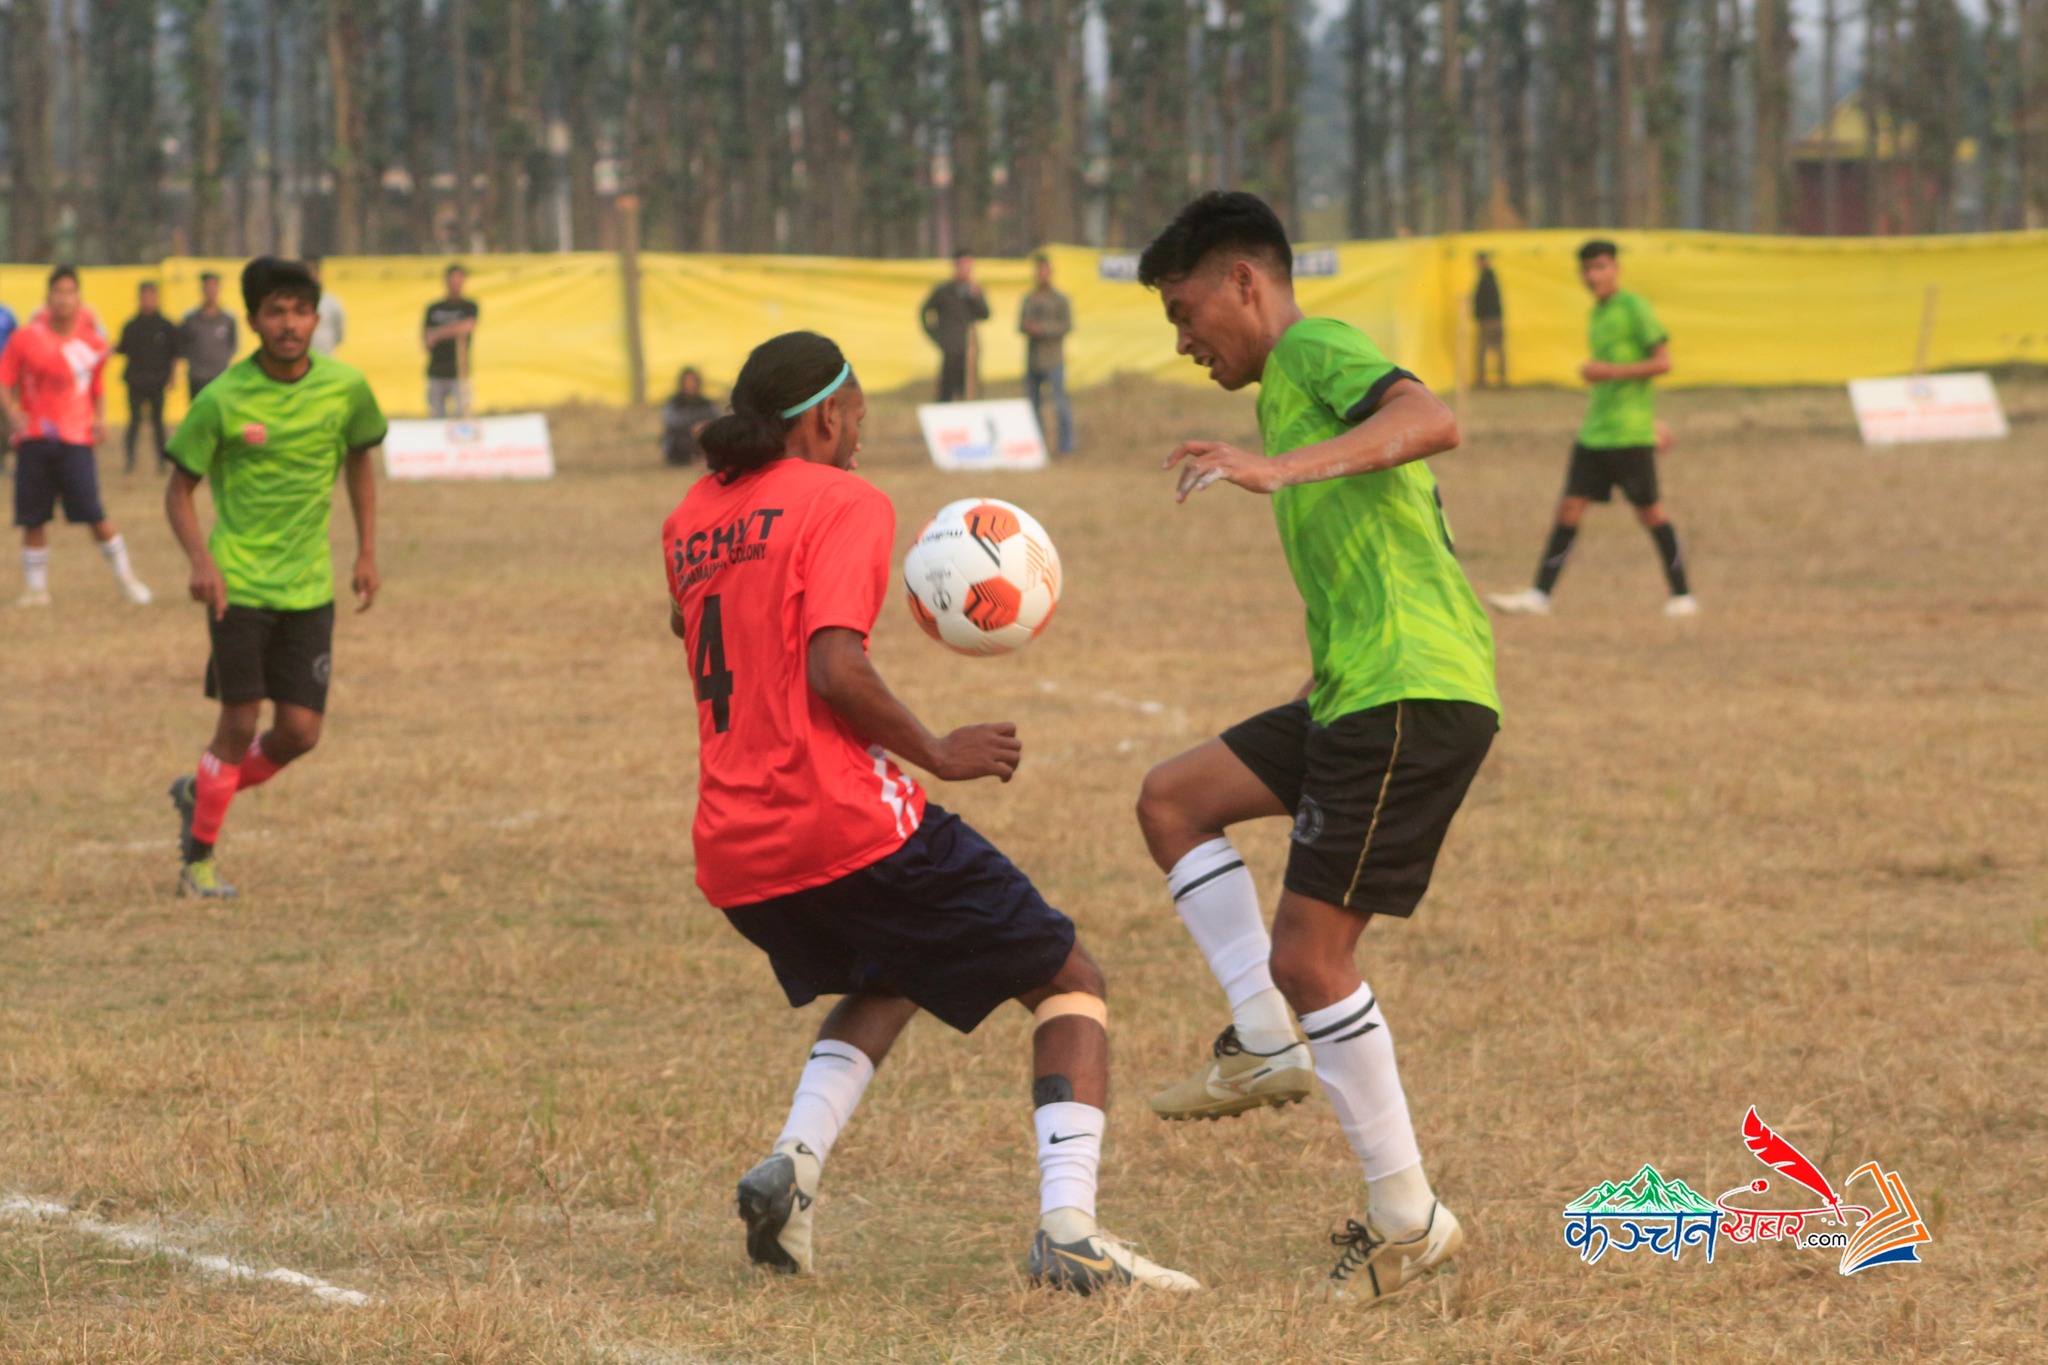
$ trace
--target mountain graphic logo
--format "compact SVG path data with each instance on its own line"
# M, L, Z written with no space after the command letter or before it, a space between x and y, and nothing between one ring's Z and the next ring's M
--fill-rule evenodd
M1566 1206L1565 1212L1670 1214L1675 1213L1718 1213L1716 1206L1692 1190L1681 1180L1666 1180L1651 1164L1646 1164L1629 1180L1602 1182Z

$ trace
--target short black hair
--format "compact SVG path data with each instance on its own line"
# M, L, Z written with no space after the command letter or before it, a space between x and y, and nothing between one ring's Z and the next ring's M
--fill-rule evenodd
M1149 288L1192 275L1215 252L1230 251L1263 258L1291 281L1293 254L1284 225L1273 209L1257 196L1243 191L1211 191L1190 202L1144 251L1138 264L1138 280Z
M954 253L954 259L956 262L963 259L972 258L975 254L971 248L962 247Z
M161 290L158 281L154 279L143 279L138 284L138 292L143 289L156 290Z
M458 272L463 273L466 277L467 271L466 266L459 262L451 262L444 268L444 282L448 276Z
M221 276L216 272L209 270L201 273L199 278L202 283L209 281L220 282Z
M47 287L53 288L59 281L68 278L75 284L79 283L79 277L77 269L69 264L58 264L50 273L47 280Z
M321 288L303 262L270 256L263 256L250 261L241 274L241 289L247 313L254 316L266 300L281 293L304 301L311 307L317 308L321 298Z
M1599 257L1618 258L1619 248L1613 241L1605 239L1593 239L1584 243L1578 250L1577 257L1582 265Z

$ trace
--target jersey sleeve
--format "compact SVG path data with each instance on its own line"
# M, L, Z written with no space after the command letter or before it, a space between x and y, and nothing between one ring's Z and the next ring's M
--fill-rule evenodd
M1319 402L1347 422L1358 424L1373 414L1394 382L1415 377L1386 358L1369 338L1349 327L1315 336L1305 349L1304 387Z
M365 377L357 375L351 387L349 414L345 429L346 447L352 453L367 450L383 443L388 430L388 423L369 383Z
M887 593L895 527L894 508L882 492L864 484L853 495L822 511L819 525L805 538L803 636L806 640L823 628L842 627L868 634L878 616Z
M205 478L218 453L221 442L220 413L216 386L209 386L192 400L192 406L166 446L166 452L179 467L194 478Z
M1633 295L1633 314L1638 340L1646 355L1657 346L1668 341L1669 337L1648 301L1639 295Z

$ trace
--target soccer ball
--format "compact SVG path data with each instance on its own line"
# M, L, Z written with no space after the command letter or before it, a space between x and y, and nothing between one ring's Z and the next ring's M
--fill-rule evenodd
M1052 617L1062 586L1058 553L1040 523L1020 508L1001 500L974 498L954 502L941 509L920 532L904 561L903 572L911 613L926 633L950 649L969 655L999 655L1022 648L1041 632Z

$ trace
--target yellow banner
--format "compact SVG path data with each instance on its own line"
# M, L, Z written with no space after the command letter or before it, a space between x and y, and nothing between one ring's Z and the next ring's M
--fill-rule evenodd
M2048 360L2048 232L1917 238L1823 239L1660 231L1607 233L1622 245L1623 285L1646 296L1671 334L1675 368L1667 383L1679 387L1838 384L1851 378L1907 373L1914 363L1930 289L1935 291L1928 361L1934 370ZM713 393L725 392L752 346L781 331L805 328L829 334L846 349L864 383L877 391L934 382L939 356L918 322L924 296L950 273L950 262L650 253L641 258L642 333L650 398L659 401L683 365L701 368ZM1475 251L1491 253L1504 298L1508 371L1513 384L1578 386L1589 301L1577 277L1575 251L1588 232L1538 231L1306 246L1296 292L1306 312L1343 318L1370 334L1389 355L1440 390L1453 386L1475 340L1460 315L1467 309ZM577 401L623 405L630 390L622 269L615 255L575 254L471 256L468 293L482 308L471 363L478 410L509 411ZM1135 373L1200 384L1206 377L1175 350L1156 295L1129 280L1126 254L1060 245L1047 249L1076 319L1067 347L1068 384L1079 389ZM442 291L440 257L328 258L325 285L345 306L347 332L337 356L364 370L393 416L426 411L422 315ZM175 320L198 302L201 270L223 274L225 303L239 315L238 261L176 258L152 267L94 267L81 272L86 299L113 337L134 310L135 286L146 277L161 281L164 311ZM993 316L978 329L979 373L986 384L1012 383L1022 375L1025 345L1016 323L1032 266L1016 259L978 263ZM41 303L46 267L0 266L0 299L24 319ZM118 359L108 374L109 420L126 420Z

